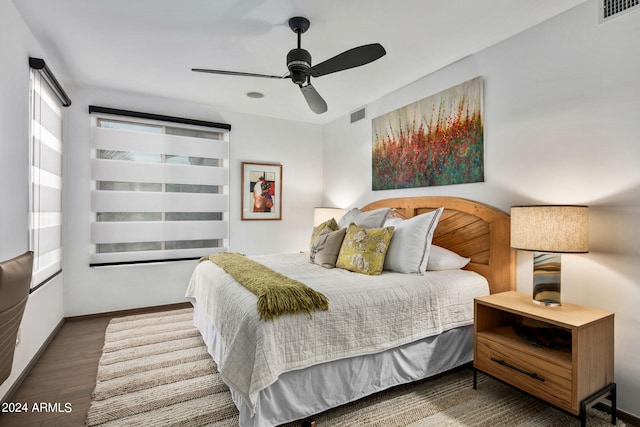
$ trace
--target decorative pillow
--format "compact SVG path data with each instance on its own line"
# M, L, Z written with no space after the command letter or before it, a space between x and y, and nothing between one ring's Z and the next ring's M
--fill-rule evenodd
M384 263L384 269L403 273L424 274L427 265L431 243L436 226L443 211L443 208L439 208L434 211L416 216L412 218L401 221L395 228Z
M386 227L390 226L394 226L394 227L401 223L403 220L403 219L398 217L389 215L386 219L383 226Z
M335 268L339 252L345 236L347 229L341 229L336 231L332 231L326 226L311 245L310 256L310 260L314 263L326 268Z
M436 245L432 245L429 256L427 266L427 271L432 271L456 269L462 269L470 262L470 258L463 257L445 248Z
M336 264L336 267L359 273L374 275L379 275L382 271L386 254L394 231L394 227L374 228L365 228L352 223L346 230L346 234L341 247Z
M379 228L383 227L385 221L391 210L390 208L382 208L370 211L364 212L357 208L353 208L343 215L338 222L339 228L345 228L352 223L365 228Z
M310 241L310 247L313 246L315 241L320 234L325 230L330 231L334 231L339 229L338 225L334 218L328 220L315 227L313 230Z

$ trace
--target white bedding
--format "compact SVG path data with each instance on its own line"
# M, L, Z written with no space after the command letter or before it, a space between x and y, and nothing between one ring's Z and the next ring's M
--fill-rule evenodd
M277 380L282 373L352 356L376 353L465 325L473 324L473 298L489 294L487 281L477 273L461 270L429 272L423 276L386 272L379 276L368 276L339 269L325 269L308 261L308 253L250 257L327 295L330 302L330 310L314 312L311 319L306 313L282 316L274 321L260 321L256 308L257 297L235 281L220 268L208 261L200 263L194 271L185 296L196 300L200 309L205 311L223 343L223 350L216 361L220 372L227 384L246 401L251 410L255 407L259 392Z

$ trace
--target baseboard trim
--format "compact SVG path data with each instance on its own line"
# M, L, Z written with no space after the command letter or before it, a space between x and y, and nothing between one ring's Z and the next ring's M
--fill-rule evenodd
M33 368L52 341L65 323L65 319L63 317L43 343L11 387L9 389L1 401L2 403L9 402Z
M65 321L75 321L103 317L117 317L140 314L144 314L154 312L167 311L188 308L192 307L191 303L187 302L181 302L183 303L178 303L163 305L137 308L113 311L82 315L66 317Z
M617 418L621 420L634 426L640 426L640 417L638 417L622 410L618 407L616 411ZM609 414L611 413L611 405L606 401L602 401L593 406L594 408Z

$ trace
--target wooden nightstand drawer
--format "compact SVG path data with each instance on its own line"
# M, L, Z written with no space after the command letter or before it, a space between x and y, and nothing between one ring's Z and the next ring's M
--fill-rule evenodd
M509 383L529 393L571 412L575 406L572 400L572 378L571 365L560 363L556 360L545 360L534 352L523 351L522 347L516 346L511 346L488 333L484 334L479 333L477 337L477 357L474 361L474 366L484 372Z

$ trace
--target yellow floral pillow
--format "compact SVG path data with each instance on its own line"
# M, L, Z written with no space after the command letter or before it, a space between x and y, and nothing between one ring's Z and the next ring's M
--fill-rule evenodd
M365 228L351 223L347 229L336 263L336 267L359 273L371 275L380 275L383 269L384 261L395 227L373 228Z

